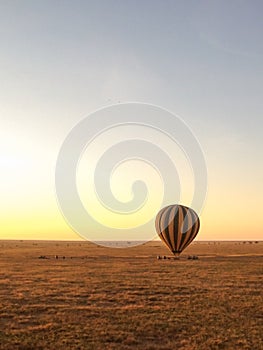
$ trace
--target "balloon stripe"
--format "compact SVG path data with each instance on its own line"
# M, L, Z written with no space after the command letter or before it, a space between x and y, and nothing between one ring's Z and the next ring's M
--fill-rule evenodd
M172 251L175 252L177 251L177 246L176 248L174 233L176 230L176 218L178 218L178 208L176 207L172 207L169 216L169 230L168 228L169 233L169 237L172 247Z
M182 236L182 228L183 218L184 220L183 212L181 206L178 206L178 215L177 232L177 243L176 248L177 252L181 252L180 248L181 244Z
M164 234L163 236L161 225L161 218L166 209L167 208L163 208L158 214L155 222L156 230L158 234L163 241L165 241Z
M180 249L183 250L184 245L187 240L189 239L189 235L190 235L189 231L191 231L191 226L192 228L191 220L189 224L189 220L190 214L188 208L184 207L182 207L182 209L184 216L182 227L182 231L183 235L181 243L181 245Z
M192 234L192 232L194 228L195 223L192 216L192 212L188 209L186 209L187 213L186 214L185 223L185 227L186 233L185 231L184 241L182 244L182 249L183 251L188 244L188 241L190 245Z
M163 240L165 244L166 244L170 251L171 250L172 252L172 248L171 245L169 241L169 239L167 239L166 229L167 225L166 226L167 216L167 210L171 207L167 207L161 212L160 219L160 225L161 235L159 235Z
M192 228L190 230L189 239L187 240L186 241L183 248L184 249L191 243L197 234L199 229L199 228L198 224L199 220L197 216L193 211L189 211L190 217L191 215L192 224Z
M196 228L196 221L197 217L196 217L195 213L194 213L191 211L189 211L189 214L191 218L192 226L189 230L189 239L187 240L186 241L184 245L184 249L190 244L195 236Z
M173 206L168 206L164 214L164 222L163 220L164 225L162 225L163 230L164 234L165 240L171 251L174 252L173 249L172 243L170 239L169 230L170 219L169 221L170 214L173 208Z

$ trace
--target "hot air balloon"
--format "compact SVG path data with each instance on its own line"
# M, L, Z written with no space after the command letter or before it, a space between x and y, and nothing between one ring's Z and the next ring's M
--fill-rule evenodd
M161 239L175 256L179 256L179 255L193 240L196 236L199 230L200 225L200 221L198 216L193 209L180 205L170 205L160 210L156 217L155 224L156 230L158 234Z

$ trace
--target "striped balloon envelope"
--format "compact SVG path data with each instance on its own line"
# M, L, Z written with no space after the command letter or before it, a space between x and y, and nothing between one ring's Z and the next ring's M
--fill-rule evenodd
M155 224L156 230L158 234L161 239L167 246L174 255L178 255L193 241L197 234L199 230L200 225L200 221L198 216L194 210L185 206L179 205L170 205L160 210L156 217Z

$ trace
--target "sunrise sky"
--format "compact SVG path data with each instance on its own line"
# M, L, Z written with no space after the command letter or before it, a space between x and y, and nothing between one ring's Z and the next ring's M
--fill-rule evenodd
M240 0L220 1L170 1L140 0L70 1L0 0L0 180L0 239L81 239L65 221L58 207L55 188L55 170L58 153L66 136L75 125L95 110L115 104L132 101L152 104L166 109L181 117L198 139L206 160L208 176L208 190L205 204L201 214L201 229L198 240L263 240L263 217L262 212L263 185L262 138L263 124L263 43L262 0L244 1ZM150 189L155 191L153 203L158 202L160 193L158 172L148 176ZM140 178L140 170L146 178L149 170L145 164L135 162L133 169L126 169L127 174L136 173L136 177ZM131 194L125 192L125 183L117 180L112 185L120 199L126 200ZM187 203L193 187L190 176L182 176L186 190L182 200ZM154 204L135 220L141 220L158 209ZM187 173L183 164L178 162L178 173ZM95 214L100 217L104 215L98 208ZM97 139L96 147L100 150L101 145ZM93 233L96 240L96 229Z

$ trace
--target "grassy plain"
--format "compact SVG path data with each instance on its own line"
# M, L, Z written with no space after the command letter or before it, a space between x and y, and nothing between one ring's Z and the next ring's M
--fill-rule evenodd
M263 242L254 243L232 242L194 242L185 252L180 260L157 260L156 255L169 255L168 250L161 242L151 242L137 247L126 249L113 249L100 247L87 242L0 241L0 349L95 349L193 350L240 349L263 350ZM187 260L189 254L199 255L199 260ZM45 256L50 259L39 259L39 256Z

